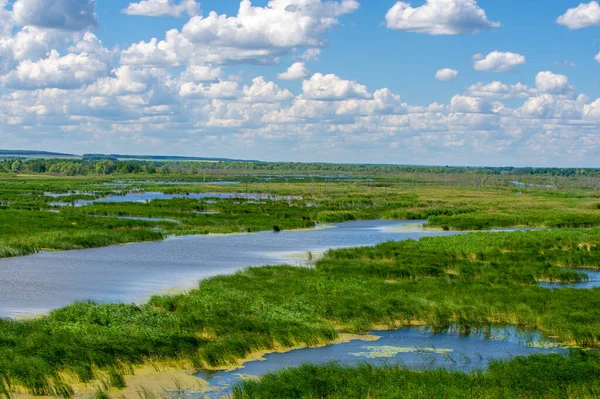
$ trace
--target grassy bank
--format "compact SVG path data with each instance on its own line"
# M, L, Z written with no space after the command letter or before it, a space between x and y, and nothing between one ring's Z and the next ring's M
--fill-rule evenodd
M0 320L0 384L6 392L13 386L22 386L36 394L70 393L67 374L85 382L95 378L95 369L111 370L116 384L128 365L173 359L189 362L196 368L225 366L256 351L332 342L340 331L361 332L375 325L400 326L421 322L439 332L456 325L466 334L474 330L485 330L490 326L514 325L524 330L537 330L563 343L594 348L600 346L600 290L547 290L537 286L537 280L580 281L584 276L568 268L600 266L600 230L567 230L477 234L384 244L375 247L331 251L312 268L268 267L249 269L231 276L216 277L202 282L198 288L186 294L153 298L145 305L79 303L53 312L47 317L25 321Z
M487 371L470 373L452 372L441 370L419 372L400 367L375 367L368 365L352 368L342 366L337 364L319 365L304 365L296 369L289 369L262 377L260 381L246 381L234 388L234 398L239 399L305 399L314 398L335 399L442 398L453 399L466 398L597 398L600 394L600 355L594 353L574 352L567 356L557 355L534 356L502 362L493 362Z

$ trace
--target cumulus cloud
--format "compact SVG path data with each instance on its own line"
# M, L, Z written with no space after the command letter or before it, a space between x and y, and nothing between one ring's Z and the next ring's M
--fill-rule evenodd
M278 85L273 82L266 82L262 76L253 79L251 86L244 86L243 91L245 96L244 100L249 102L258 103L271 103L285 101L293 98L294 96L289 90L280 88Z
M476 0L428 0L421 6L413 8L410 3L399 1L387 12L386 19L387 27L391 29L405 30L410 32L423 33L433 35L452 35L469 34L488 29L499 27L501 23L489 21L485 11L479 7Z
M576 7L568 9L565 13L559 17L556 22L573 30L594 26L600 26L600 4L596 1L592 1L589 3L582 3Z
M498 72L509 72L514 70L519 65L525 64L526 61L524 56L516 53L494 51L485 56L477 53L474 57L474 69L479 71Z
M56 50L52 50L47 58L34 62L27 60L22 61L15 70L4 76L1 81L6 87L18 89L61 88L65 89L78 87L84 84L91 83L98 77L107 73L109 68L106 61L85 53L79 54L68 54L62 57Z
M439 81L452 81L457 79L458 77L458 71L448 68L443 68L445 69L438 70L436 73L435 78Z
M149 81L154 80L151 71L145 70L137 70L128 66L121 66L113 71L111 76L102 77L98 79L84 90L84 94L96 97L106 97L121 96L141 93L147 90Z
M485 99L476 97L472 97L463 95L455 95L451 100L450 105L450 109L452 112L467 113L488 113L492 111L492 107L490 103Z
M178 3L174 0L143 0L136 3L130 3L127 8L123 9L122 13L133 15L156 17L162 17L167 16L176 17L180 17L184 14L188 14L190 16L194 16L200 14L200 5L194 0L182 0Z
M200 65L189 65L186 69L181 75L181 80L194 82L213 81L218 80L222 76L223 72L221 68L213 66L209 64L202 64Z
M598 99L597 99L593 102L589 104L585 104L583 110L583 115L584 117L589 119L600 120L600 98Z
M129 48L121 52L121 64L168 67L178 67L190 61L194 47L187 39L176 30L171 30L166 33L166 39L159 42L155 37L148 42L141 41L141 42L132 44Z
M529 98L516 113L523 116L543 118L552 118L568 120L581 118L588 98L582 94L575 99L568 99L563 96L557 96L546 93L533 97Z
M0 0L0 34L5 36L10 35L13 27L14 22L13 13L7 9L8 0Z
M180 31L174 30L169 31L164 41L154 38L148 42L140 42L123 51L122 62L130 64L145 65L155 65L159 64L176 65L190 59L197 63L240 63L271 64L279 62L279 57L290 53L295 49L303 47L319 48L327 45L326 34L329 30L339 25L339 17L357 10L360 4L355 0L326 1L316 0L272 0L264 7L254 7L250 0L242 0L237 15L229 17L211 11L208 16L197 15L191 18Z
M536 91L521 83L510 85L497 81L493 81L493 82L486 84L479 82L468 87L466 92L469 96L478 97L500 99L525 98L536 94Z
M211 99L232 100L238 98L240 95L238 88L238 83L234 81L222 81L206 85L201 83L199 84L195 84L191 82L187 82L181 85L179 92L179 96L190 98L206 98Z
M277 75L277 78L281 80L300 80L304 79L310 75L310 72L306 66L305 62L296 62L290 66L286 71Z
M315 73L309 80L305 80L302 85L303 94L303 98L314 100L329 101L349 99L353 98L366 99L371 98L371 94L367 90L366 86L360 84L355 81L344 80L333 74L324 75L320 73Z
M75 38L75 34L71 32L40 28L32 26L25 26L14 35L6 35L0 36L0 54L3 54L4 64L5 68L10 69L14 68L19 61L28 59L34 61L45 57L51 49L65 45L70 42ZM0 73L2 72L2 68L0 68Z
M569 84L567 76L554 73L550 71L542 71L537 74L535 78L536 86L540 93L555 94L567 94L573 90Z
M83 30L87 28L94 27L98 25L95 12L96 4L96 0L17 0L13 6L14 15L16 22L20 25L31 25L40 27L73 31Z

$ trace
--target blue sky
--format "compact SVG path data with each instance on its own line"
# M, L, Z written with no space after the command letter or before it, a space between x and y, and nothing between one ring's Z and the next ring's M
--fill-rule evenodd
M600 6L596 1L434 0L395 1L327 0L218 1L172 0L0 0L0 148L52 150L66 152L111 152L247 158L280 161L305 161L461 165L574 166L598 167L600 151Z

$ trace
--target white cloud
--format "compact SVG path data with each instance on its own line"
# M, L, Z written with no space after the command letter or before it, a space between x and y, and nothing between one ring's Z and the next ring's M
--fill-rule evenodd
M360 4L355 0L326 1L316 0L272 0L264 7L254 7L250 0L242 0L237 15L229 17L212 12L207 16L193 16L180 31L174 30L168 31L165 40L160 41L154 38L148 42L140 42L123 51L122 62L130 64L145 65L180 65L187 60L192 60L196 63L244 63L267 64L279 63L279 56L290 54L293 50L303 47L319 48L327 45L326 34L329 30L339 25L339 17L357 10Z
M550 71L543 71L538 73L535 79L536 86L540 93L557 94L566 94L572 92L573 88L569 84L568 79L565 75L555 74Z
M25 26L13 36L9 35L0 36L0 74L4 74L14 68L20 61L27 60L36 61L46 56L50 50L58 46L63 46L74 39L75 35L71 32L46 29L30 26Z
M324 75L320 73L315 73L309 80L305 80L302 85L303 93L303 98L313 100L329 101L349 99L353 98L366 99L371 98L371 94L367 90L366 86L359 84L355 81L344 80L333 74Z
M0 36L7 36L11 34L14 23L13 12L7 10L8 0L0 0Z
M484 10L479 7L476 0L427 0L422 6L413 8L410 3L399 1L388 11L386 17L387 27L391 29L405 30L411 32L422 33L434 35L450 35L469 34L488 29L499 27L501 23L489 21Z
M180 17L186 13L190 16L194 16L200 14L200 5L194 0L181 0L177 2L174 0L142 0L136 3L130 3L127 8L123 9L122 13L132 15L136 15L154 17L161 17L165 16Z
M171 30L166 33L165 41L159 41L155 38L151 39L150 42L141 42L132 44L129 48L121 52L121 64L169 67L178 67L188 62L192 56L195 47L182 35L176 30Z
M600 63L600 53L596 55L594 59L599 63Z
M479 71L500 72L509 72L514 70L519 65L525 64L526 61L524 56L517 53L493 51L484 57L480 54L476 54L474 57L474 68Z
M209 81L214 81L219 79L223 74L223 72L221 68L213 66L209 64L202 64L200 65L189 65L185 71L181 75L181 80L184 81L198 82Z
M458 71L448 68L443 68L445 69L438 70L436 73L435 78L439 81L452 81L457 79L458 77Z
M585 118L600 120L600 98L598 99L597 99L593 102L589 104L586 104L583 109L583 114Z
M576 7L568 9L565 14L561 15L556 22L573 30L594 26L600 26L600 4L596 1L592 1L589 3L582 3Z
M584 107L585 107L588 98L582 94L573 100L564 98L564 96L557 96L546 93L533 97L529 98L517 112L519 114L523 116L542 118L551 118L562 119L566 121L573 119L578 119L582 117Z
M109 66L105 60L86 53L76 54L71 53L61 57L57 50L52 50L47 58L34 62L27 60L22 61L15 70L4 76L1 81L7 87L17 89L64 88L75 88L85 84L91 83L98 77L106 74L109 70Z
M152 70L138 70L128 66L121 66L113 71L111 76L101 77L84 90L84 94L96 97L106 97L121 96L141 93L147 90L151 81L155 78Z
M486 99L461 95L456 95L451 99L450 108L451 112L468 113L488 113L492 111L492 106Z
M21 25L31 25L40 27L73 31L83 30L98 25L95 12L96 4L96 0L17 0L13 6L14 17L17 23Z
M486 84L479 82L468 87L466 92L469 96L478 97L500 99L526 98L536 94L535 90L531 89L526 85L519 83L512 85L505 84L499 81L493 81L493 82Z
M277 75L277 78L281 80L300 80L304 79L310 75L310 72L306 66L305 62L296 62L290 66L286 71Z
M223 81L215 83L207 85L201 84L196 84L189 82L182 84L178 94L182 97L193 98L204 98L213 99L232 100L237 98L241 95L238 90L238 83L231 81Z
M273 82L266 82L262 76L253 79L251 86L244 86L243 91L245 96L244 100L253 103L274 103L292 99L294 96L289 90L280 88L278 85Z
M307 49L300 57L300 59L306 62L311 62L318 61L319 58L321 54L321 49L319 48L310 48L312 49Z

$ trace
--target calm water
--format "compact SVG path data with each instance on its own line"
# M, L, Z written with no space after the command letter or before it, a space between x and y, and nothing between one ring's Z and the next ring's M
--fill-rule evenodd
M586 289L590 289L600 287L600 271L595 271L589 270L580 269L576 270L588 275L589 279L588 281L579 283L566 283L568 284L560 283L539 283L540 286L551 289L564 288Z
M169 239L165 241L133 244L94 249L59 252L45 252L23 257L0 259L0 317L11 317L44 313L79 300L91 300L105 302L143 302L152 294L175 288L185 289L196 286L198 280L212 276L231 273L246 267L273 264L299 264L308 251L318 253L330 248L371 245L393 240L417 239L425 236L454 234L449 232L441 233L423 232L415 222L381 221L358 221L334 225L330 228L299 231L267 232L245 235L213 236L192 236Z
M143 203L155 200L169 200L177 198L200 199L230 199L265 200L301 200L301 197L293 196L276 196L268 194L252 193L202 193L180 194L167 194L159 192L132 192L122 195L117 195L91 200L76 200L72 202L54 202L49 204L53 206L75 206L77 207L89 205L96 203L124 203L128 202ZM58 197L66 195L60 194L52 194Z
M105 186L128 187L135 185L232 185L239 184L239 182L233 181L212 181L206 182L184 181L139 181L120 181L106 182L101 185Z
M333 361L346 365L354 366L364 363L376 365L397 364L413 369L444 368L452 370L467 371L486 368L492 359L505 359L517 356L526 356L531 354L564 352L564 350L551 345L540 345L540 336L521 336L511 329L495 329L487 338L481 334L473 334L469 336L461 336L452 332L440 334L433 334L427 329L412 328L393 331L371 331L372 335L381 336L379 340L372 342L358 340L347 343L337 344L319 348L297 350L286 353L277 353L266 355L262 361L247 362L242 369L231 371L221 371L214 373L199 372L198 377L207 380L214 390L197 395L201 397L219 398L228 393L232 385L244 378L252 378L289 367L296 367L305 363L323 363Z

